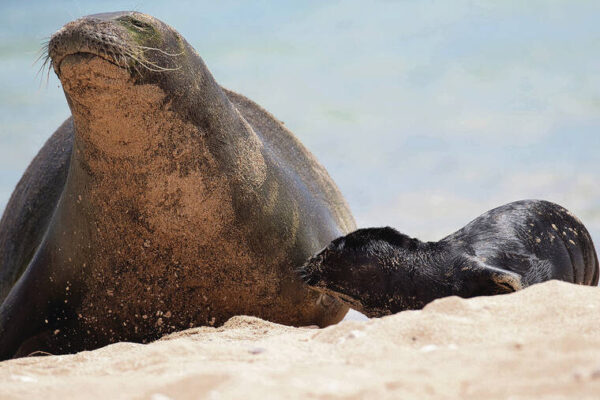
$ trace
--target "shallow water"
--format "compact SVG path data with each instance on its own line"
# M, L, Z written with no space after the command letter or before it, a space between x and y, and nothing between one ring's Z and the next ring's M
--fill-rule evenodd
M393 2L330 2L302 1L292 5L288 2L177 2L175 6L166 3L113 1L99 3L82 1L22 2L2 0L0 12L0 211L31 158L70 112L55 74L35 78L40 64L33 65L42 40L69 20L91 13L127 9L153 14L176 28L197 49L221 85L247 95L284 121L324 164L345 195L360 226L391 225L408 234L427 240L442 238L489 208L521 198L542 198L560 203L580 217L600 244L600 75L600 28L597 23L600 4L596 1L531 1L524 5L517 1Z

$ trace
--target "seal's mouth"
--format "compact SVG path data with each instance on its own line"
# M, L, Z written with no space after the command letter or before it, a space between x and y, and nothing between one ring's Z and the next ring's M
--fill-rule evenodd
M324 256L323 251L322 251L310 259L296 271L299 275L306 285L310 286L312 290L314 290L320 293L324 296L330 296L339 300L346 305L360 312L363 312L364 307L360 301L346 294L331 289L323 279L321 273L322 272Z
M360 312L364 312L364 308L362 304L357 300L347 295L330 289L325 287L317 286L311 286L312 289L326 296L330 296L337 299L351 308L355 310Z
M112 58L102 54L93 53L86 51L79 51L65 54L58 58L56 62L52 61L57 74L57 75L61 76L61 68L62 64L68 65L72 66L91 59L96 57L111 64L121 68L126 68L125 66L121 65Z

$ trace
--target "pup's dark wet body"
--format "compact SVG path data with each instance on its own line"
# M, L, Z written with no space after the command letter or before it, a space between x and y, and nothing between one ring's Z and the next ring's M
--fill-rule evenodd
M536 283L556 279L578 284L597 285L599 277L598 261L592 240L583 224L566 209L550 202L537 200L523 200L504 205L487 212L456 232L437 242L423 242L400 233L390 227L361 229L335 240L303 266L301 273L306 282L318 290L334 295L371 317L386 315L404 310L421 308L434 299L454 295L464 298L513 292Z

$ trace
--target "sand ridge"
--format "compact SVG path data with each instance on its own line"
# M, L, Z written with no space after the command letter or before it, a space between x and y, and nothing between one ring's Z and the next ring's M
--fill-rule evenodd
M0 363L0 399L44 398L48 400L72 398L150 399L154 400L243 398L248 399L281 398L356 399L366 398L471 399L530 399L551 398L591 399L600 397L600 289L552 281L509 295L476 298L467 300L451 297L435 301L420 311L407 311L388 317L361 322L346 321L324 329L292 328L245 316L234 317L220 328L202 327L172 334L148 345L119 343L93 351L70 355L17 359Z

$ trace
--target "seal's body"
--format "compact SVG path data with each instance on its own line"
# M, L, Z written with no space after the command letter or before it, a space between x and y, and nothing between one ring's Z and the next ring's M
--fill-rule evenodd
M326 325L340 321L347 309L342 303L320 297L299 281L293 271L309 256L334 238L356 229L347 204L325 170L283 125L254 102L218 86L194 49L172 28L148 15L132 12L92 15L70 23L53 35L48 46L52 65L61 82L73 116L60 127L36 157L17 186L0 223L0 355L0 360L38 350L56 353L73 352L123 340L145 342L170 332L198 325L220 325L233 315L248 314L289 325Z
M546 201L526 200L511 203L488 211L458 231L439 241L425 243L402 234L389 227L361 229L337 239L307 262L300 270L305 281L319 291L336 296L358 310L372 317L386 315L409 309L420 309L436 298L454 295L467 298L476 296L509 293L533 284L553 279L587 285L597 285L599 277L598 259L591 238L582 223L568 211L560 206Z

